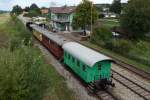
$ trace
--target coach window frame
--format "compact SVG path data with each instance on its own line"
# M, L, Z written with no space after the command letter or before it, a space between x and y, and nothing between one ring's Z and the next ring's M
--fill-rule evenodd
M98 67L99 72L100 71L102 66L99 62Z
M72 62L75 63L75 59L72 55Z
M77 60L77 66L80 67L80 62L81 61Z
M83 64L82 69L84 71L86 71L86 66L87 65Z
M69 53L68 54L68 59L70 60L71 57Z

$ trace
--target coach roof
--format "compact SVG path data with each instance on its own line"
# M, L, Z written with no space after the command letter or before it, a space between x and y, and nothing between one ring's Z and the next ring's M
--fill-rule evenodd
M69 43L65 43L63 46L63 49L69 53L73 56L89 66L92 67L98 62L106 60L110 61L114 61L108 57L105 56L95 51L80 44L75 42L67 42Z
M34 24L32 24L31 27L35 30L39 32L48 38L56 43L61 46L62 45L67 42L70 42L70 40L65 38L62 36L58 35L55 33L48 31L48 30L38 26Z

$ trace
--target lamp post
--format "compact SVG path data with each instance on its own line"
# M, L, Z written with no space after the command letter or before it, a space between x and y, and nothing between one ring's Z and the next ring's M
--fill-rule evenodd
M92 9L93 11L92 7L93 9L93 0L89 0L91 3L91 27L90 38L93 30L93 26L92 25L93 23L92 18L93 20L92 12L93 14Z

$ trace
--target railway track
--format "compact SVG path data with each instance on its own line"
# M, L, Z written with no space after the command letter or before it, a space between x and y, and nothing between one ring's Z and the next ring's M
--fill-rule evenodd
M142 70L140 70L134 66L130 64L128 64L122 61L117 59L116 62L116 64L122 66L124 68L129 70L139 76L144 77L142 78L146 79L150 81L150 73L146 72ZM116 59L116 58L115 57L115 59Z
M113 75L113 79L114 79L118 82L125 86L125 87L129 89L141 97L145 100L150 100L150 91L145 88L144 87L140 85L135 82L134 82L131 80L120 74L114 70L112 70Z
M96 93L99 99L102 100L119 100L116 98L108 92L106 91L100 91Z
M110 92L106 90L100 90L93 93L93 91L94 88L92 87L94 87L92 83L90 86L89 84L87 88L86 86L88 92L91 93L92 93L99 99L102 100L118 100L118 98L116 97Z
M120 66L125 69L126 69L139 76L149 81L150 81L150 73L144 71L139 69L136 67L130 64L126 63L123 61L115 57L111 56L107 54L104 54L107 56L115 60L115 64L119 65ZM65 36L63 34L64 37L69 38L79 43L92 49L98 52L102 52L96 48L88 46L89 45L86 45L80 41L75 39L75 38L72 37L74 36L67 36L69 35Z

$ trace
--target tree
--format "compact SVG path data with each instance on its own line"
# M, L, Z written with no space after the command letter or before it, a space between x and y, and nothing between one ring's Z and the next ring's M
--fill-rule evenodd
M150 3L150 0L130 0L127 5L124 9L123 12L124 12L121 17L121 25L124 29L128 31L128 36L130 36L132 38L139 38L144 36L144 34L148 33L150 30L150 5L149 7Z
M99 45L103 45L110 40L111 40L112 36L112 34L110 30L105 26L101 25L98 25L93 28L93 33L90 39L91 39L91 42L94 42Z
M31 17L35 17L41 15L41 11L39 7L35 4L32 4L29 8L27 7L24 9L26 10L30 13L24 15L24 16Z
M40 8L35 4L33 3L30 7L31 10L38 9Z
M38 13L39 14L41 14L40 8L35 4L32 4L30 7L30 11L34 11Z
M29 12L30 8L31 7L25 7L24 11L25 10L27 12Z
M111 6L110 7L110 11L120 15L121 11L121 7L122 9L121 4L121 0L114 0Z
M11 13L16 13L14 14L18 15L22 13L22 9L19 5L15 5L12 10Z
M83 0L82 3L81 3L77 6L75 15L73 19L73 24L72 22L73 26L80 27L84 30L84 35L86 35L86 27L91 24L91 7L92 9L92 23L93 25L98 18L98 15L96 9L97 8L93 5L92 7L92 2L91 2L87 0Z
M102 12L103 10L104 9L100 6L97 6L96 9L98 12Z

